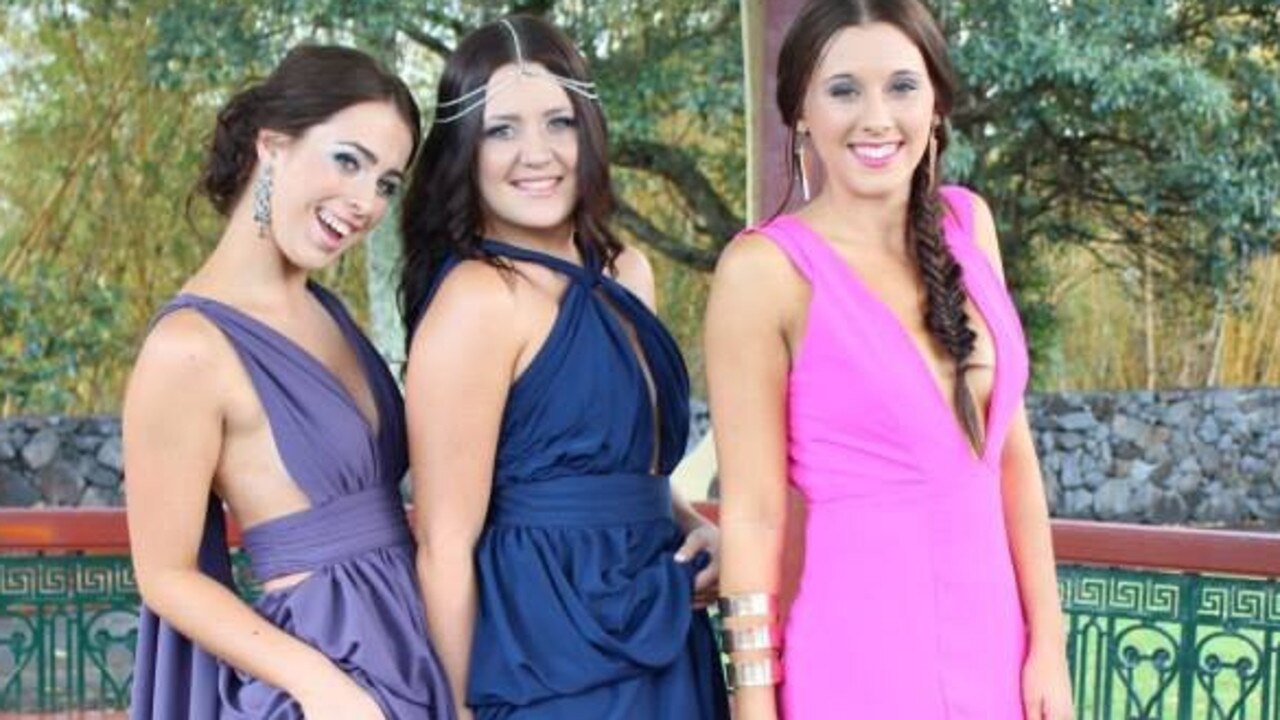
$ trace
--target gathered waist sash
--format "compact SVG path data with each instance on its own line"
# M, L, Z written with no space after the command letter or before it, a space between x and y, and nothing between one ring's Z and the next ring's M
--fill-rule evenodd
M264 522L243 532L243 545L250 558L254 574L261 581L288 574L312 571L375 549L412 544L412 539L399 493L395 489L381 486L337 497L324 504Z
M670 480L666 475L620 474L571 475L545 480L497 485L493 489L488 521L491 525L508 526L587 526L614 525L672 519Z

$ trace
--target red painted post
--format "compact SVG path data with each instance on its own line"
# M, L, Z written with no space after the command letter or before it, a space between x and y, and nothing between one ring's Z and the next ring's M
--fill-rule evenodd
M744 34L744 48L751 158L749 165L751 176L750 220L754 222L773 214L785 195L791 180L785 169L789 150L786 131L775 103L777 58L787 30L803 5L803 0L743 0Z

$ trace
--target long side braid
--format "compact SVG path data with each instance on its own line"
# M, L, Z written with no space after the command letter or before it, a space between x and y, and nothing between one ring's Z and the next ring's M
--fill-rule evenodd
M930 333L956 362L956 372L953 400L958 418L972 446L980 452L984 442L984 428L966 377L977 336L971 327L965 308L967 297L962 282L962 270L942 236L941 201L936 189L932 188L925 168L921 167L913 176L908 208L909 218L909 242L915 255L926 293L925 326Z

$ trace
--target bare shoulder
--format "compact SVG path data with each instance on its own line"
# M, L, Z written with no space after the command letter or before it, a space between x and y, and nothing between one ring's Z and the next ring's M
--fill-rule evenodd
M155 429L157 424L176 431L175 424L187 427L206 422L215 422L225 412L234 393L234 379L239 360L226 336L209 320L193 309L179 309L161 318L149 332L138 353L125 393L123 411L127 425L141 425Z
M988 204L982 196L975 192L968 191L971 200L972 210L973 233L975 242L988 258L990 262L1003 280L1003 266L998 238L993 214Z
M489 319L511 312L516 307L517 285L521 279L519 273L508 271L481 260L464 260L451 270L441 282L427 311L427 316L463 312L480 320Z
M738 327L743 332L766 330L772 336L782 329L799 327L806 312L810 291L808 282L786 254L774 241L761 233L747 232L737 237L726 246L718 260L712 281L707 313L708 330Z
M785 253L777 244L762 233L751 231L738 236L725 247L718 258L713 281L715 285L730 288L742 287L745 291L753 287L758 289L762 286L780 289L796 286L796 281L804 280Z
M422 355L429 345L436 350L446 350L451 343L461 348L460 342L470 342L469 338L483 339L487 346L506 340L516 340L516 321L522 284L527 284L520 272L501 268L482 260L463 260L450 270L440 283L414 333L409 355L411 363L415 355Z
M208 386L211 379L222 377L228 361L234 360L234 352L221 330L197 311L192 309L179 309L168 314L156 322L144 341L137 358L134 373L135 381L180 382L194 382L195 386Z
M652 265L647 256L640 250L625 244L621 253L615 258L616 280L643 301L652 309L656 304L655 277Z

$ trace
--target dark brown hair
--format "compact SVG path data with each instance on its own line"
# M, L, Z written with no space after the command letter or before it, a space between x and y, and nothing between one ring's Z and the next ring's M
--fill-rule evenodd
M268 129L296 137L348 107L365 102L387 102L393 105L410 130L415 152L421 137L419 108L403 81L366 53L345 47L305 45L292 48L265 80L251 85L234 95L219 111L202 172L194 192L206 197L217 212L225 217L231 214L254 171L257 162L256 143L259 130Z
M483 218L476 169L483 128L483 107L447 123L435 122L426 137L403 200L401 218L403 257L399 290L401 310L409 343L435 276L446 257L480 258L500 267L503 262L484 253L481 248ZM576 177L579 196L573 211L575 239L582 254L610 266L623 248L607 225L614 206L608 162L606 121L598 103L567 91L577 121L578 153ZM438 89L437 108L476 91L482 92L495 70L518 60L509 31L497 20L469 33L447 60ZM569 39L555 26L533 15L515 15L505 18L516 30L525 62L540 64L555 75L586 82L590 80L585 60ZM447 106L436 117L446 116L457 107Z
M793 147L796 140L796 131L810 79L833 37L843 28L877 22L893 25L910 39L922 53L935 94L935 114L944 120L953 108L957 84L942 31L926 7L917 0L809 0L789 29L779 54L776 99ZM914 255L926 293L925 324L931 335L956 362L956 381L953 399L959 419L971 444L978 450L983 447L983 427L966 376L976 339L965 310L967 297L962 282L962 271L943 237L941 200L931 176L939 169L930 167L927 155L912 175L908 208L908 245ZM949 140L945 121L933 129L939 160ZM793 181L782 206L790 202L799 173L794 157L789 155L789 168Z

